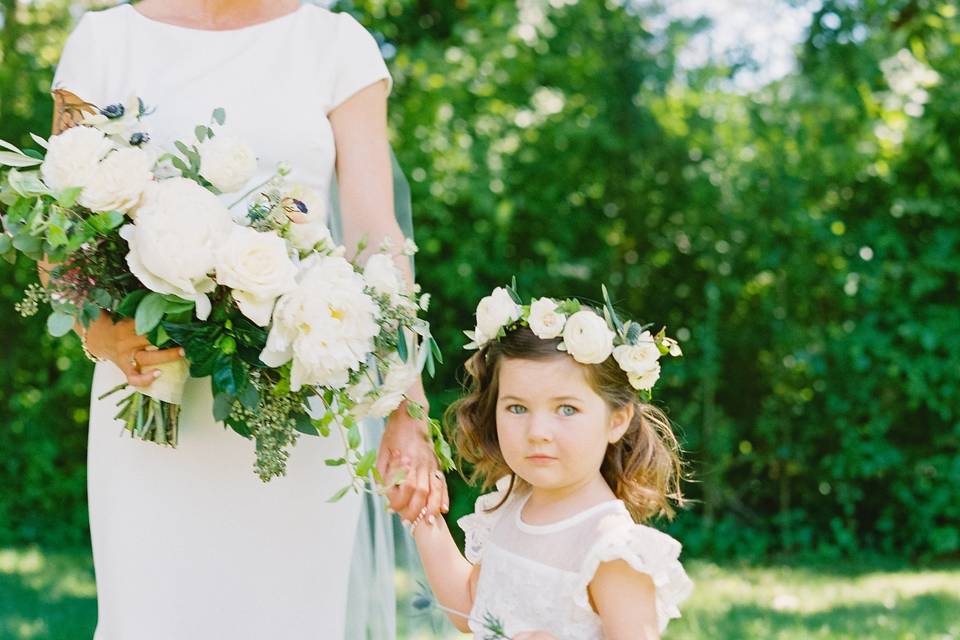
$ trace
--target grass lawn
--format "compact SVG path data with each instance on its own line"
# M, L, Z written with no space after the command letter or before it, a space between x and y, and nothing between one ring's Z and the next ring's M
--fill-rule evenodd
M696 584L695 594L684 610L684 618L669 625L668 640L833 639L960 640L960 567L953 566L939 569L881 569L835 565L831 567L752 567L722 566L692 561L687 567ZM95 588L87 551L47 552L36 549L0 549L0 640L82 640L91 637L96 617ZM413 637L426 640L430 635L418 634Z

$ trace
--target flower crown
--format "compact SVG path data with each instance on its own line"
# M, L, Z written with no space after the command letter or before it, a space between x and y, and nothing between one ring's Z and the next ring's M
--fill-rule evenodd
M654 336L648 329L649 325L641 325L631 320L621 321L614 309L605 286L602 288L604 303L602 310L588 306L575 299L536 298L524 306L514 286L498 287L491 294L481 299L476 311L476 330L464 332L471 341L465 349L481 349L490 342L504 337L507 332L521 326L528 326L536 336L544 340L562 338L557 350L566 352L581 364L600 364L612 355L622 370L628 375L629 384L648 400L653 387L660 377L659 359L662 355L681 356L682 352L676 340L666 337L664 327Z

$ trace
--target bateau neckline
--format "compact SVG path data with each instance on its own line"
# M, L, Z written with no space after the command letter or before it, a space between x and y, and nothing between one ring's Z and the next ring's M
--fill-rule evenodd
M528 493L519 504L514 514L515 523L518 529L527 533L536 534L542 534L551 533L571 527L582 522L597 513L615 506L623 508L623 502L619 499L612 499L604 501L566 518L542 525L532 525L523 521L522 512L533 493Z
M226 34L246 32L283 22L303 12L309 3L302 2L294 11L263 21L240 27L228 29L204 29L179 25L151 18L142 13L131 3L120 5L125 7L143 22L154 25L179 31L203 34Z

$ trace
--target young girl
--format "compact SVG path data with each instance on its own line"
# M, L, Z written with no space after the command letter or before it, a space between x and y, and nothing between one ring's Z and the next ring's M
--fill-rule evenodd
M456 626L481 638L511 638L515 640L645 640L660 637L670 619L679 617L678 605L691 593L692 585L678 560L681 545L668 535L638 523L657 515L673 516L672 502L681 503L679 448L664 414L645 401L660 374L660 355L681 355L677 343L661 334L654 336L633 322L621 323L609 303L604 311L584 307L576 300L555 301L544 297L522 307L511 290L499 288L477 308L477 330L467 333L479 351L467 362L471 392L452 406L447 418L456 420L455 439L460 457L471 464L487 489L497 477L496 490L477 499L475 513L459 519L466 536L466 558L461 554L443 520L422 516L411 524L427 576L441 608L470 615L449 614Z

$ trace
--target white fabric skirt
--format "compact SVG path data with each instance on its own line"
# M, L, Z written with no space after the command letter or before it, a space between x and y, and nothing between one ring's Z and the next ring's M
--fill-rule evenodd
M350 567L362 500L352 492L333 505L326 501L349 480L345 469L325 467L324 459L342 455L342 445L337 438L302 437L291 452L287 475L264 484L254 473L254 444L213 420L209 379L189 381L183 399L178 448L170 448L134 440L113 417L122 392L100 401L96 398L125 379L112 363L99 363L95 371L91 405L88 458L89 513L97 585L99 617L95 640L263 640L335 639L343 637Z

